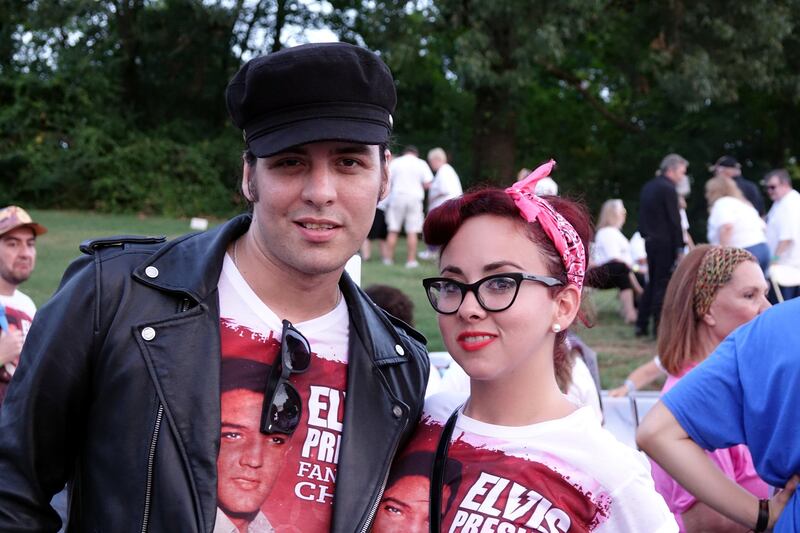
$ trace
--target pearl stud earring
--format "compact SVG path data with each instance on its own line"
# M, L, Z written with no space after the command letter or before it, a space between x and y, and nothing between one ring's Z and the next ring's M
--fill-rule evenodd
M559 333L561 330L562 329L560 324L556 323L552 325L552 331L555 333Z

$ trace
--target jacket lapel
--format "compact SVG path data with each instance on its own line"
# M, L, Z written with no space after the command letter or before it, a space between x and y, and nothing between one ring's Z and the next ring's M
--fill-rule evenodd
M216 463L220 425L219 385L220 347L218 316L218 305L215 298L169 319L143 324L134 331L164 410L164 418L159 439L164 439L164 424L168 426L177 443L178 451L188 472L188 482L197 506L201 509L206 525L213 524L216 508ZM146 327L154 329L155 337L148 341L144 340L140 332Z
M372 518L371 509L377 503L373 500L383 489L392 460L410 423L410 409L392 377L403 374L397 365L407 365L408 358L399 358L395 346L400 345L400 339L382 315L377 314L375 307L345 275L340 285L348 304L350 319L347 398L345 408L344 429L337 471L347 475L338 475L334 503L334 513L331 531L352 531L363 528Z

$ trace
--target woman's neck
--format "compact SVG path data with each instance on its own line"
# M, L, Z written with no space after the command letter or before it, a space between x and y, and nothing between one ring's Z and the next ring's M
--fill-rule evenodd
M491 380L479 380L471 379L471 394L464 410L465 415L485 423L507 426L524 426L565 417L576 410L575 405L566 398L559 389L555 379L551 353L548 360L532 356L531 363L522 368L513 369L504 375Z
M714 351L721 341L715 334L712 329L703 324L698 325L698 342L692 354L693 360L699 363L703 361Z

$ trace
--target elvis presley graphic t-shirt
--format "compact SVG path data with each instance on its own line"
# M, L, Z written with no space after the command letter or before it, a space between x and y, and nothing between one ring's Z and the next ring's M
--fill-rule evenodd
M539 532L549 533L568 532L642 532L655 533L678 532L677 525L661 496L656 493L647 460L643 454L627 447L602 428L590 408L584 407L563 418L520 427L497 426L465 416L460 408L444 467L444 478L441 495L442 509L441 532L481 532L486 531L516 533ZM422 420L412 440L395 462L377 513L373 531L380 533L399 531L412 533L428 531L430 475L437 445L447 419L463 400L463 396L443 393L428 399Z
M221 417L220 450L217 463L218 479L218 516L214 533L228 533L233 526L250 533L267 531L290 532L321 532L329 530L343 420L348 356L349 318L346 305L342 297L333 311L314 319L293 325L309 342L311 349L310 363L306 372L289 374L288 382L297 390L301 403L300 423L291 435L276 433L265 435L260 432L260 420L267 378L281 351L282 320L260 300L241 275L231 259L226 255L219 284L221 348Z

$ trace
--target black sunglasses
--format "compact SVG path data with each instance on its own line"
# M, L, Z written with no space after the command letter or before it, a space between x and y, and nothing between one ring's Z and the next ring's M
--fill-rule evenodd
M522 281L534 281L549 287L565 285L562 281L550 276L542 276L523 273L501 273L488 276L470 284L463 283L450 278L437 277L423 279L422 283L425 288L428 299L435 311L441 314L453 314L457 312L468 292L472 292L483 309L490 312L499 312L509 308L515 301Z
M299 424L302 413L302 401L297 389L287 380L292 373L303 373L309 369L311 357L311 351L309 341L287 320L283 320L282 336L280 353L273 364L265 391L261 417L260 431L265 434L280 433L290 435L294 432Z

